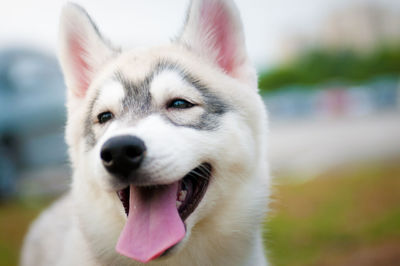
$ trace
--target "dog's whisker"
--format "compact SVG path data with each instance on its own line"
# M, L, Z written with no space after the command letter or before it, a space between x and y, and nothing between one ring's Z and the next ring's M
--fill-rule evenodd
M201 165L201 166L197 167L199 168L194 170L190 173L195 176L201 178L205 180L209 180L209 177L211 173L208 169ZM205 172L207 173L204 173Z

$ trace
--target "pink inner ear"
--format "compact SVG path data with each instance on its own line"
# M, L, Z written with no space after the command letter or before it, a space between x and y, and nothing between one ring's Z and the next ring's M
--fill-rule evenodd
M68 43L69 45L70 53L72 57L73 66L73 72L76 79L77 83L78 90L74 90L76 96L80 97L84 97L88 88L89 84L89 74L91 70L89 64L85 61L84 57L86 56L87 52L85 48L83 47L81 38L78 35L74 34L70 38Z
M200 24L202 28L203 32L212 32L211 43L213 49L217 51L217 61L220 67L222 67L227 73L231 73L235 66L235 58L237 45L236 41L234 37L235 34L233 26L233 22L230 14L225 5L219 1L205 0L203 4L201 11L201 19Z

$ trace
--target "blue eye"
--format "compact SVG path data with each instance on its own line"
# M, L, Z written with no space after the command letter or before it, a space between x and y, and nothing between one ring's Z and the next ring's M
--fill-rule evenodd
M111 112L107 111L107 112L100 113L97 117L100 124L103 124L112 119L114 116Z
M181 109L186 109L190 108L194 106L195 105L185 100L181 99L174 99L176 100L172 100L168 105L168 108Z

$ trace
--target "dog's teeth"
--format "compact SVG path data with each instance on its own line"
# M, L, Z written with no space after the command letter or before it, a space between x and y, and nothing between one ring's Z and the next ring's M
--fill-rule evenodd
M179 208L181 206L182 202L178 201L176 201L176 208Z
M179 201L183 201L182 202L185 200L187 193L187 191L185 190L181 190L179 193L179 198L178 196Z

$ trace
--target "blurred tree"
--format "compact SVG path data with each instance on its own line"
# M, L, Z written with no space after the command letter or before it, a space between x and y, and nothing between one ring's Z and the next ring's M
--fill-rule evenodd
M289 86L297 85L298 86L309 86L326 83L351 84L359 83L368 80L377 76L388 75L400 75L400 44L398 45L383 45L369 53L363 54L350 50L342 50L338 51L326 50L320 48L307 51L289 63L281 65L261 73L259 80L259 86L262 91L270 91Z

